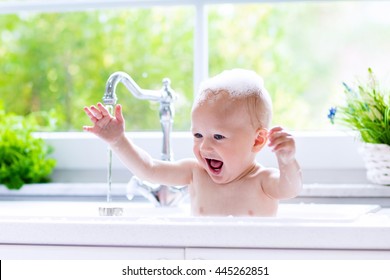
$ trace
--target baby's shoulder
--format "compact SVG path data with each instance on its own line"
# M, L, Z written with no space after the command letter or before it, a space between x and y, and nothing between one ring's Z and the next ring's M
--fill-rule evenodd
M280 173L279 169L271 167L267 167L260 165L258 165L258 170L257 174L258 178L263 179L274 179L279 178Z
M196 159L190 158L187 158L183 159L176 161L176 164L192 169L194 169L198 168L198 163Z

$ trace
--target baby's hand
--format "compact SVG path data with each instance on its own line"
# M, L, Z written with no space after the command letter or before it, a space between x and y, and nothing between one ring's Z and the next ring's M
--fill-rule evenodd
M124 133L125 128L123 115L122 114L121 106L117 105L115 108L115 117L112 116L104 106L98 102L97 107L93 105L89 107L84 107L84 110L94 125L92 126L84 126L83 129L85 131L91 132L104 140L110 144L114 144Z
M281 162L285 164L289 163L295 159L295 141L292 135L284 131L282 127L273 127L269 132L268 136L269 140L269 144L268 146L272 148L272 150L276 155Z

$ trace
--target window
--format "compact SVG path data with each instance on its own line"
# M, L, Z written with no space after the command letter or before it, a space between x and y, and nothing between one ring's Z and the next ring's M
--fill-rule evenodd
M254 69L264 77L265 84L273 99L274 113L274 124L280 124L298 130L334 129L326 117L328 108L339 102L343 94L342 80L351 84L357 77L366 78L369 66L379 75L390 77L389 61L390 37L390 18L387 13L390 9L390 1L284 1L277 3L268 3L237 5L212 5L209 10L209 32L210 74L214 75L226 68L239 67Z
M333 129L326 118L327 109L337 102L343 90L341 81L351 82L357 77L364 77L368 66L384 77L389 76L390 20L386 12L390 10L390 1L273 1L244 4L240 0L233 4L213 4L221 1L203 1L207 19L208 46L206 59L194 59L203 45L194 30L201 31L199 18L199 3L189 1L180 7L182 1L177 1L177 6L171 6L174 1L128 1L115 1L122 9L110 9L109 5L90 11L80 4L80 11L66 11L72 4L61 4L62 11L46 11L43 6L37 9L45 12L30 12L22 5L15 11L0 15L0 104L5 110L21 114L42 111L57 117L59 131L79 130L88 120L84 115L81 107L100 101L109 75L117 70L127 71L142 88L157 89L161 87L161 81L165 76L171 79L173 89L180 95L176 105L175 130L188 130L190 126L190 111L194 90L195 76L201 77L206 73L198 73L204 69L212 75L228 68L240 67L253 69L263 76L267 87L274 100L274 124L281 124L291 129L304 130ZM137 100L118 85L119 102L123 104L127 122L127 130L159 130L158 104ZM138 7L136 3L147 2L150 6ZM199 65L208 61L208 66Z
M129 73L142 89L161 89L163 77L169 77L172 81L172 87L181 95L176 104L177 111L175 125L177 129L188 129L188 116L191 109L193 76L193 9L186 7L154 7L152 8L134 8L130 9L59 13L37 13L27 12L0 16L1 43L0 48L1 63L0 68L0 79L1 101L6 110L20 114L43 111L58 119L57 131L81 130L83 124L89 123L82 109L86 105L95 104L102 100L106 82L110 74L120 70ZM131 130L158 129L160 125L158 118L158 104L135 99L122 85L118 85L118 98L123 107L127 121L127 128Z

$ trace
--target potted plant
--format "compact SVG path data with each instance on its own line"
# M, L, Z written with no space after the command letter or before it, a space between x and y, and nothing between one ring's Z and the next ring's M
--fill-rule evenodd
M34 119L32 118L5 113L0 107L0 184L5 185L8 189L12 189L16 190L21 188L24 184L31 183L41 183L50 181L49 177L56 163L54 159L47 157L52 152L52 148L43 141L44 140L33 136L33 131L36 126Z
M382 89L376 79L370 67L368 70L368 80L364 82L359 82L354 89L344 83L345 105L330 108L328 116L332 124L337 120L343 125L359 133L362 144L359 150L363 157L367 170L367 177L370 182L386 185L390 185L390 97L389 90Z

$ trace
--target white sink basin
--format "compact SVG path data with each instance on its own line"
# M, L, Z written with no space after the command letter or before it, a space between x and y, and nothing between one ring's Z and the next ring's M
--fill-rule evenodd
M292 204L281 204L278 216L266 218L258 217L194 217L190 215L189 205L185 204L178 208L155 208L149 204L132 202L111 204L91 202L21 201L0 201L0 244L74 245L79 246L149 247L190 248L197 247L208 248L275 248L284 249L293 248L322 249L327 248L336 249L354 249L358 248L366 250L389 249L390 239L390 220L388 216L384 216L379 213L367 214L381 209L375 205L358 205ZM99 216L99 207L120 207L124 209L122 216Z
M232 217L192 217L190 213L190 208L188 204L184 204L179 207L173 208L155 208L151 204L130 202L126 203L82 202L24 201L2 201L0 204L0 219L9 218L77 218L81 219L90 218L106 219L147 220L157 219L161 222L165 219L172 221L178 220L183 221L196 221L203 220L219 222L224 221L262 221L274 221L307 222L346 222L353 221L365 214L378 211L381 208L377 205L355 205L333 204L280 204L277 217L264 218L256 217L242 217L233 219ZM99 216L99 208L105 207L123 208L122 216L106 217Z

